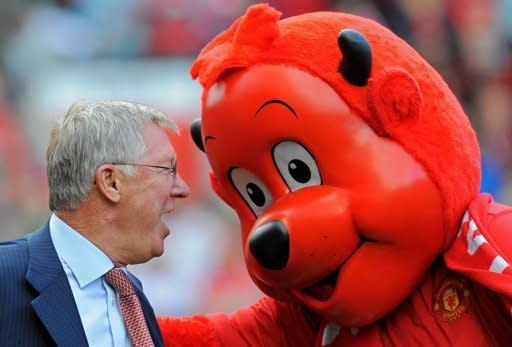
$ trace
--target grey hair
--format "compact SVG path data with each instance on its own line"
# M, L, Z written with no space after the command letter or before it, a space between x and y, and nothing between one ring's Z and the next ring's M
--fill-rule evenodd
M123 101L101 101L99 102L76 102L71 105L66 114L56 119L56 123L51 131L47 154L47 171L49 190L49 206L52 211L62 209L75 209L86 200L93 183L96 169L103 164L121 162L136 162L143 156L145 149L143 134L144 128L152 123L161 127L168 127L177 132L179 127L163 113L149 106ZM128 175L133 175L135 168L130 166L124 166L120 168Z

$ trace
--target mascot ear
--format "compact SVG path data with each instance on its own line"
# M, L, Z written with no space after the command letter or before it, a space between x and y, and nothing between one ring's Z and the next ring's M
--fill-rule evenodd
M202 119L198 118L191 123L190 130L191 136L193 140L196 145L201 151L205 152L201 131L201 120Z
M228 196L223 188L216 178L213 172L211 171L209 172L210 184L211 186L214 191L218 197L231 207L234 208Z
M368 93L369 110L372 114L371 121L373 129L381 136L390 136L395 129L407 123L417 121L421 116L423 104L423 98L422 93L418 84L414 77L405 70L401 68L391 68L382 71L379 75L369 80Z

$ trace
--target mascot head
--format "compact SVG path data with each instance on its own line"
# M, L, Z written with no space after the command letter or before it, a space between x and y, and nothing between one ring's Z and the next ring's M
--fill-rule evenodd
M461 218L470 200L476 196L480 179L478 143L469 122L456 99L438 73L407 44L376 22L349 14L320 12L279 20L281 14L266 4L251 6L246 13L206 46L192 66L192 77L198 78L204 88L201 119L192 124L191 131L196 145L206 153L212 169L210 176L213 189L239 216L246 264L252 279L265 293L276 298L297 301L317 312L325 319L346 327L364 326L386 315L404 300L419 283L434 261L454 238Z

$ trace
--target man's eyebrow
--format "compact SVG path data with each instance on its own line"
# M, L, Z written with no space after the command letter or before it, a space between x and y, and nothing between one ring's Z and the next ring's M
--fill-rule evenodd
M172 157L166 156L164 158L163 156L160 160L156 161L160 163L166 163L164 164L171 163L169 164L173 165L175 164L177 160L175 156Z
M279 99L271 99L262 104L258 109L255 114L255 116L265 107L271 104L279 104L285 107L297 118L299 118L298 117L294 109L288 104L284 101Z

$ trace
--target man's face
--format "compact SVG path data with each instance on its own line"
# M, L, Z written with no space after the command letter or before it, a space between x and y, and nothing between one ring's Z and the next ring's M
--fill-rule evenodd
M163 215L172 212L175 207L175 199L188 197L190 191L188 186L178 173L170 174L168 170L138 165L134 176L125 176L121 188L121 200L119 204L119 223L122 227L120 233L125 240L126 250L125 259L129 259L128 263L133 264L146 262L152 258L162 255L164 251L164 239L170 234L170 230L162 219ZM143 133L146 150L143 156L136 164L171 167L175 167L177 163L176 153L165 131L156 125L149 125Z

